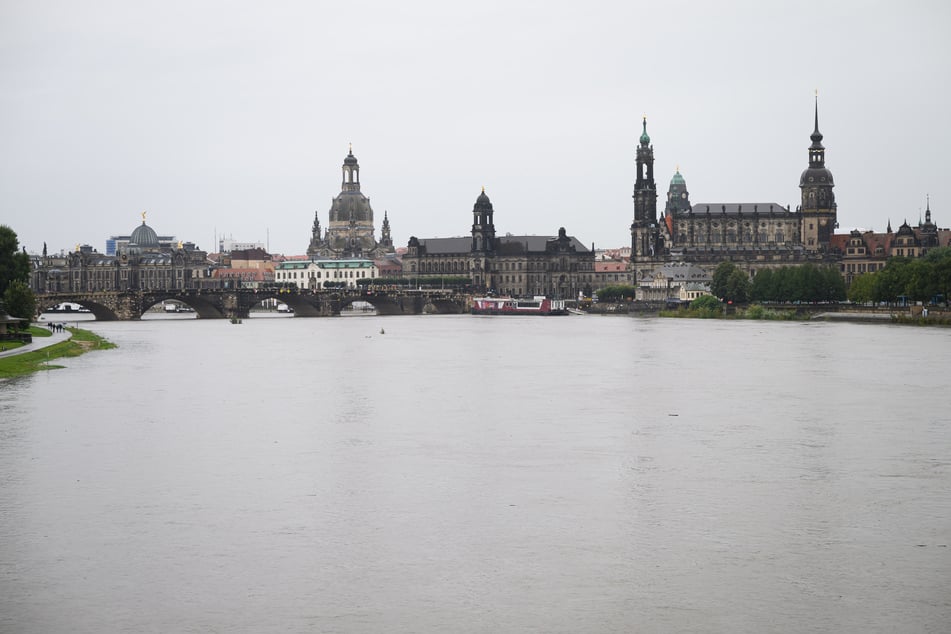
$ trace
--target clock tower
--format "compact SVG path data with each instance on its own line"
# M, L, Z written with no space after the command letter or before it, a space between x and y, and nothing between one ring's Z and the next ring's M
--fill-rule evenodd
M801 199L800 211L802 243L806 250L812 252L824 252L828 250L837 222L837 209L833 192L834 184L832 174L825 166L824 147L822 143L823 136L818 130L818 105L816 97L815 124L814 131L811 136L812 143L809 148L809 164L807 169L803 171L800 179Z
M665 215L676 216L690 210L689 192L688 192L685 181L679 170L679 165L677 170L671 180L669 186L665 208Z

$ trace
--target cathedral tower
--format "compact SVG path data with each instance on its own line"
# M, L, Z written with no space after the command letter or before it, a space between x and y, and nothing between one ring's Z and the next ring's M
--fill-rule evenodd
M491 203L483 188L473 208L472 241L472 252L485 253L494 251L495 245L495 230L493 218L494 211Z
M801 201L802 243L807 251L827 251L837 223L836 217L837 209L833 192L834 184L832 174L825 166L825 150L822 144L823 135L818 130L818 103L816 98L814 131L811 136L812 143L809 149L809 164L807 169L803 171L800 179Z
M653 149L650 143L650 138L646 130L646 115L643 120L643 129L636 155L637 174L634 191L634 220L631 226L632 242L632 261L638 259L642 261L660 256L658 240L659 236L657 221L657 191L653 174L654 162Z

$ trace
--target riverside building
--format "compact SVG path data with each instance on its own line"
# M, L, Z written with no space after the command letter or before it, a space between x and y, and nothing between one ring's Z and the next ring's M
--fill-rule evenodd
M545 295L554 298L575 298L581 293L590 295L595 279L594 252L561 228L556 236L548 235L497 235L494 223L494 207L483 189L473 206L470 236L447 238L410 238L407 251L402 257L402 276L424 282L428 278L467 276L475 289L506 295L521 296Z
M32 290L37 293L56 292L82 292L173 289L181 290L198 288L215 283L212 279L214 265L208 259L207 254L190 242L167 243L147 224L143 213L142 223L132 231L126 242L112 255L99 253L89 245L78 246L74 252L44 256L34 259L31 281Z
M357 288L359 280L379 278L379 271L374 261L363 259L319 259L317 260L289 260L279 263L275 270L275 282L284 285L292 285L302 290L319 290L327 288Z
M711 203L692 203L684 177L678 168L670 181L662 214L657 215L657 188L654 178L654 149L647 131L645 116L636 154L637 174L634 189L634 219L631 225L631 268L635 282L641 287L650 287L658 277L656 273L665 263L676 262L692 263L711 271L722 261L731 261L752 276L760 269L807 264L838 266L848 284L855 275L881 269L889 256L921 257L929 248L948 245L951 240L951 231L937 228L931 219L930 199L924 222L915 229L906 223L893 235L890 223L886 233L853 231L848 234L834 234L838 224L833 175L826 166L823 136L819 129L817 102L807 164L799 179L800 203L794 211L775 202Z

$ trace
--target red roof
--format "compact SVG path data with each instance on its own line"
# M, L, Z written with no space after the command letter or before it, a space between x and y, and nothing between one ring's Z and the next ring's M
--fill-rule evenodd
M622 261L608 260L602 261L595 261L595 273L624 272L627 270L627 263Z
M849 234L834 234L830 240L830 246L833 250L837 249L843 253L847 252L846 251L847 245L851 237Z

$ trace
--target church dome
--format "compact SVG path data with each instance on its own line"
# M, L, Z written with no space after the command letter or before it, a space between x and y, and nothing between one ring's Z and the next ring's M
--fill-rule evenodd
M832 173L825 167L810 167L803 171L800 180L800 187L819 185L823 185L834 186Z
M353 154L351 149L348 154L344 161L345 166L346 165L355 165L357 164L357 160L355 156Z
M346 223L352 221L359 223L373 223L373 212L368 198L359 191L344 191L333 200L330 215L330 223Z
M135 228L131 234L129 244L144 249L155 248L159 248L159 241L156 232L143 221L141 225Z
M678 169L671 180L670 183L671 186L680 185L685 185L685 181Z
M483 189L476 202L474 208L477 209L492 209L492 205L489 198Z

